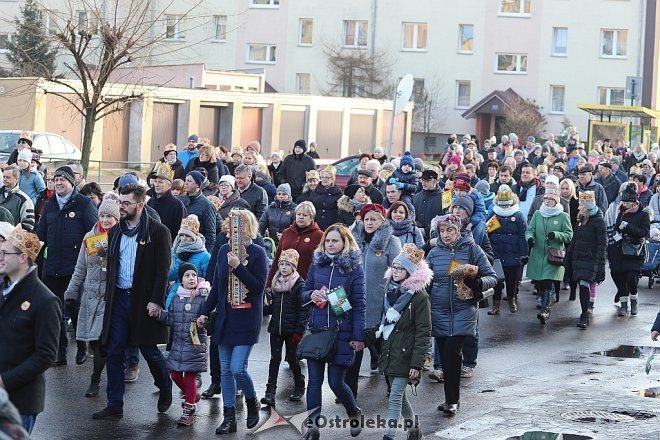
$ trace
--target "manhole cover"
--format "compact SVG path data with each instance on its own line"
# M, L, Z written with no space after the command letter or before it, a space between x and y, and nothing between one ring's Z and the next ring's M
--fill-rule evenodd
M569 420L581 422L631 422L635 420L635 418L628 415L604 411L595 411L575 411L563 413L562 412L561 417Z

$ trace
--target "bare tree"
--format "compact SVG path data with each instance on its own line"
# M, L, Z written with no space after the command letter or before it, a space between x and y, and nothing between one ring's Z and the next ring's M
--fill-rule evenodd
M439 75L435 74L428 80L415 80L415 86L413 89L413 98L415 105L413 112L412 129L416 132L421 133L427 136L433 133L437 133L441 124L443 123L447 115L447 97L444 83Z
M515 96L509 99L508 106L504 106L503 110L505 119L502 126L502 131L506 133L516 133L520 139L524 139L530 135L541 138L544 132L547 121L541 107L533 100Z
M330 75L328 87L323 93L329 95L348 97L359 97L383 99L392 97L394 88L391 77L391 63L386 52L381 50L370 51L362 49L348 48L338 45L326 43L323 49L328 61L328 68Z

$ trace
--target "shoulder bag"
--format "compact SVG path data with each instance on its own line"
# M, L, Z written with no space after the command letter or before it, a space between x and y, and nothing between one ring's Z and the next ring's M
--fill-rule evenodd
M330 305L326 304L328 315L328 321L327 326L319 329L306 329L296 349L296 355L298 360L303 359L309 359L324 362L331 362L334 357L336 346L336 341L339 329L340 321L338 320L335 327L330 327L329 319L330 315Z

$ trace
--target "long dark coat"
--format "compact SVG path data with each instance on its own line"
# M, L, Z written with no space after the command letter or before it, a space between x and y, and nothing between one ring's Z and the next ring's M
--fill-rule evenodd
M572 280L577 281L581 280L593 282L599 282L604 280L605 272L606 248L606 227L603 215L600 210L593 216L589 217L588 222L578 224L574 231L572 240L568 248L565 260L565 264Z

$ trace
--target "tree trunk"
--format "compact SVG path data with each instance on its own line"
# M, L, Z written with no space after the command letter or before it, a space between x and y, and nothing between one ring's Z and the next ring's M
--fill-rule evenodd
M84 115L84 126L81 150L82 155L81 158L81 164L83 168L85 176L87 176L90 157L91 153L93 136L95 127L97 114L95 110L90 110L88 108Z

